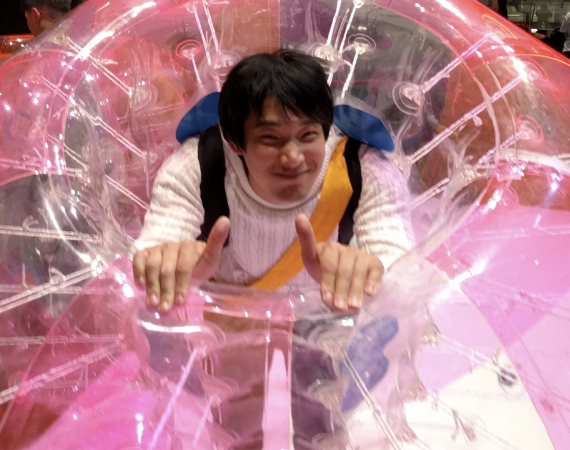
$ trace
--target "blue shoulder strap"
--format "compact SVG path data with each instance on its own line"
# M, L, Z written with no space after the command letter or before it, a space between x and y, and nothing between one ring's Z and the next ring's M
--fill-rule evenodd
M394 151L394 143L392 138L386 127L380 119L374 115L358 109L350 105L342 104L334 107L334 124L342 133L358 141L363 142L374 148L390 152Z
M181 120L176 130L176 139L181 143L193 136L197 135L213 126L217 124L219 120L218 115L218 105L220 93L218 92L213 92L202 98Z

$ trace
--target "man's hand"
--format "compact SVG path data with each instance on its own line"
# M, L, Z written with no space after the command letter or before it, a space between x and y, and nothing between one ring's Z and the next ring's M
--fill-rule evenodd
M187 296L191 279L208 280L212 277L219 265L223 246L228 236L230 229L230 220L226 217L220 217L214 225L207 242L185 240L181 242L170 242L137 252L133 260L135 281L140 286L146 286L147 292L147 299L149 306L158 307L160 312L165 312L171 309L173 302L180 305L184 303Z
M384 268L379 259L351 246L347 246L334 242L317 242L309 219L303 215L298 215L295 222L297 234L301 245L303 262L310 276L321 284L321 295L324 302L328 305L343 310L349 308L361 308L364 300L364 295L372 296L377 294Z

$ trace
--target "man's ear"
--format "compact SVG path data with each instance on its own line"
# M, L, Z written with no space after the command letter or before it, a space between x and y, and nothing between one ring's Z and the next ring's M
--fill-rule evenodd
M244 154L243 150L238 147L233 141L228 141L228 143L231 149L236 155L241 156Z
M29 11L29 14L32 21L36 24L40 24L40 23L43 19L44 14L43 13L40 9L36 7L32 7Z

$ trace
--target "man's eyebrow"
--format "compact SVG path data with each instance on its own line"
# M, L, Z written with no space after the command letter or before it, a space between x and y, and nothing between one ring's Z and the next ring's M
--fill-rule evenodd
M268 127L273 126L278 126L284 123L285 122L273 121L262 120L257 123L256 123L254 128Z
M288 122L286 121L276 121L262 120L255 124L254 128L277 126L278 126ZM301 121L300 120L300 124L304 126L308 125L312 125L319 124L319 122L313 119L309 118Z

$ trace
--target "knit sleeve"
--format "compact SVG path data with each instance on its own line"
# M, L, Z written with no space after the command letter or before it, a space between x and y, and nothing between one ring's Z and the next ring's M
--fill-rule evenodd
M370 254L377 256L386 268L412 248L415 242L411 221L411 203L410 194L405 180L401 171L379 151L362 145L360 154L362 177L362 190L359 204L354 216L354 231L358 247Z
M140 250L167 242L178 242L186 239L195 240L200 234L200 227L204 219L204 211L200 196L200 187L201 177L197 151L198 139L194 138L188 140L166 161L156 177L153 188L150 207L146 214L144 224L139 238L135 244L137 249Z

